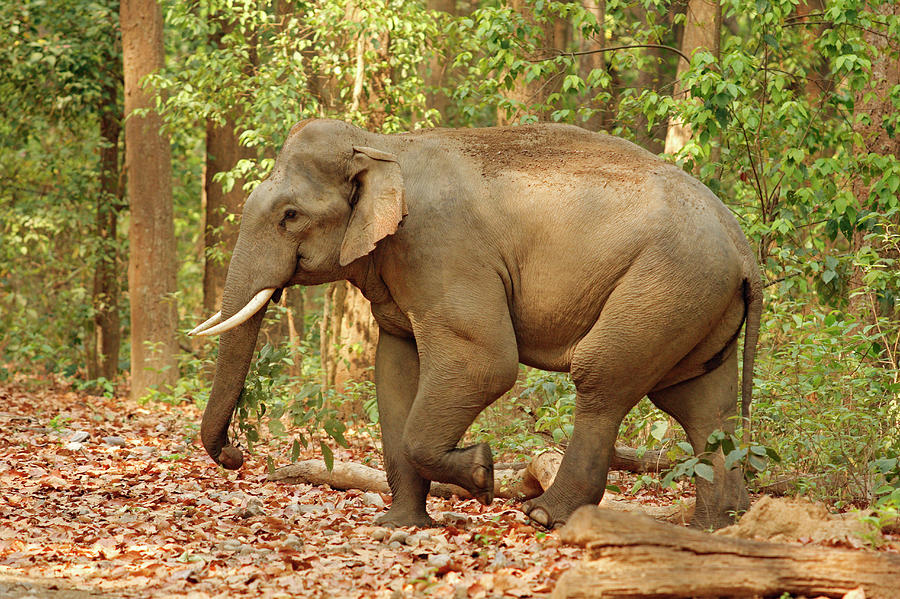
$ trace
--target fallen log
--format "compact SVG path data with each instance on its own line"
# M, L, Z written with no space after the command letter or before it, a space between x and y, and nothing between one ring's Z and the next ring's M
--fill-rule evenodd
M663 506L654 506L642 505L636 502L624 500L619 495L606 490L600 505L610 509L644 514L656 519L678 524L685 524L689 522L693 515L695 500L691 498L673 505ZM527 485L532 479L543 489L547 489L553 482L562 460L562 454L556 451L547 451L535 457L526 467L524 477Z
M267 479L272 482L305 483L316 485L327 485L340 490L354 489L390 494L385 473L381 470L355 463L335 461L330 472L323 461L314 459L301 461L275 470ZM539 496L553 482L563 455L553 450L537 455L525 468L495 468L495 497L523 501ZM614 493L607 492L600 505L611 509L645 514L653 518L683 525L691 520L694 506L694 499L668 506L648 506L624 500ZM432 483L430 494L437 497L449 498L455 495L462 499L468 499L472 496L464 489L456 485L441 483Z
M657 473L671 469L673 465L672 461L665 457L663 451L648 450L639 456L637 450L629 447L617 445L610 464L610 470L622 470L637 473Z
M381 470L355 463L335 461L330 472L324 461L312 459L298 462L278 469L269 475L268 480L273 482L304 483L319 485L327 484L333 488L342 490L353 489L389 494L390 492L385 473ZM495 496L501 498L523 500L536 497L544 491L535 481L525 479L522 475L523 469L495 469ZM468 499L472 496L463 488L455 485L442 483L433 483L430 492L432 496L449 498L455 495L462 499Z
M584 560L562 575L552 595L553 599L575 598L625 598L650 597L675 599L689 598L778 596L783 593L840 598L861 587L868 599L887 599L897 597L897 583L900 572L900 556L892 554L773 543L725 537L659 522L644 516L608 510L594 506L584 506L576 511L559 534L563 541L586 547Z

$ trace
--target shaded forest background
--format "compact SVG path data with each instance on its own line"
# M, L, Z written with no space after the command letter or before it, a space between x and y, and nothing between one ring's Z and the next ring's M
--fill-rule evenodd
M900 508L900 134L900 4L851 0L585 0L581 2L362 0L192 2L25 0L0 6L0 98L0 379L49 374L100 395L130 394L170 402L206 402L216 343L187 337L186 332L217 309L243 200L268 171L292 124L309 117L334 117L382 133L436 126L470 127L545 121L567 122L625 137L694 173L735 212L756 250L768 286L756 372L752 446L718 439L731 458L759 472L758 486L776 481L838 505L878 505L885 511ZM271 435L279 439L274 460L297 452L312 439L341 438L346 421L377 422L370 372L377 331L366 304L352 286L342 282L316 288L291 288L269 314L239 413L247 444ZM570 432L575 391L566 375L523 369L519 386L482 416L470 432L506 454L527 453L548 443L564 444ZM633 447L664 450L678 465L665 476L643 475L636 485L670 485L677 477L705 475L702 456L694 456L668 418L644 402L626 419L620 435Z

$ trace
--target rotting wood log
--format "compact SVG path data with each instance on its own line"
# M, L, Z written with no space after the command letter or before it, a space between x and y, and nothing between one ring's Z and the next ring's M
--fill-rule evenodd
M585 546L584 560L562 575L552 595L553 599L576 598L689 598L778 596L783 593L839 598L861 587L868 599L888 599L897 597L897 586L900 579L900 556L893 554L774 543L725 537L664 523L639 515L609 510L594 506L584 506L576 511L559 534L564 542Z

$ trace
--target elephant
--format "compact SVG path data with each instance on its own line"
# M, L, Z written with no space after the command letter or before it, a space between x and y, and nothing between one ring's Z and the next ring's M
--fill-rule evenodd
M247 198L225 283L221 311L191 333L220 336L215 376L201 426L201 442L214 461L228 469L239 469L244 458L226 434L245 381L267 303L287 286L348 280L366 296L379 329L374 371L385 467L393 501L376 522L392 526L435 526L425 507L431 481L459 484L486 506L493 500L493 457L488 443L457 447L476 415L515 385L521 364L550 371L569 372L576 388L574 427L555 481L544 493L521 506L535 524L550 528L562 525L577 507L601 501L618 430L625 415L645 396L678 421L698 455L714 430L735 431L740 394L745 432L749 422L753 370L762 303L762 283L755 256L733 213L706 187L683 170L623 139L560 123L461 129L434 129L387 135L370 132L338 120L312 119L298 123L290 131L270 173ZM711 482L697 477L697 503L692 525L706 529L723 527L749 505L741 468L726 469L720 450L711 456L714 473ZM744 327L743 379L738 393L737 346Z

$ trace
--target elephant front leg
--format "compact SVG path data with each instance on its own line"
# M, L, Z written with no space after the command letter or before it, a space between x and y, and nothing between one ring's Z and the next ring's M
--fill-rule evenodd
M467 490L482 504L489 505L493 499L493 460L489 444L483 443L457 449L460 439L479 413L513 385L518 371L518 355L511 325L507 322L508 330L480 329L489 332L485 339L457 334L451 329L429 332L428 343L420 342L422 360L418 392L404 431L404 444L407 455L419 474L431 480L455 484ZM505 322L498 315L492 323Z
M375 521L380 525L430 527L435 524L426 511L426 497L430 487L430 481L419 474L404 451L403 432L418 388L419 358L414 340L395 337L381 329L376 354L375 379L386 474L392 494L392 502L388 511Z

